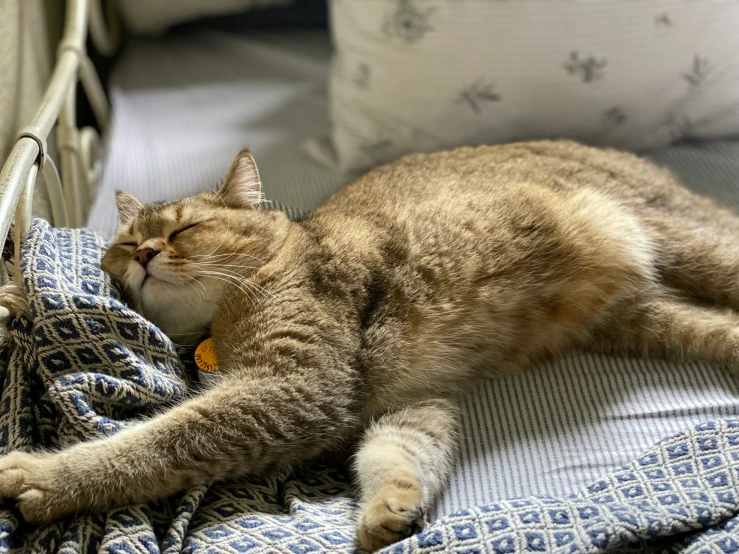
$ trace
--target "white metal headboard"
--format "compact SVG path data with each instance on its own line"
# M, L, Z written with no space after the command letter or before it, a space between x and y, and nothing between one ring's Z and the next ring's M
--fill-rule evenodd
M98 124L103 132L108 126L109 106L96 71L86 51L88 27L92 41L101 54L109 56L116 50L120 36L120 28L111 2L106 3L105 17L101 0L67 0L63 37L58 47L57 60L40 106L33 119L21 132L0 173L0 248L5 242L14 216L14 241L16 266L20 259L20 249L30 227L33 192L38 173L42 174L50 199L53 226L83 226L89 208L90 196L99 173L98 168L102 151L100 138L96 130L90 127L78 129L76 119L76 90L79 81L88 98ZM55 124L58 145L61 176L47 150L46 142ZM0 268L0 286L7 280L5 268ZM104 23L107 16L109 27Z

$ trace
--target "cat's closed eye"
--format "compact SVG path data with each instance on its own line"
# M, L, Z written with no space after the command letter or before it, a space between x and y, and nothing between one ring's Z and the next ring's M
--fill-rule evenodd
M183 232L193 228L203 222L198 222L186 226L181 229L178 230L173 232L169 235L169 240L171 241L176 238L179 234Z

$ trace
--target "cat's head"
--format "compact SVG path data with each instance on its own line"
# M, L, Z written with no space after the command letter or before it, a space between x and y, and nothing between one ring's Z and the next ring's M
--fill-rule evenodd
M156 324L177 343L188 344L195 340L206 329L223 294L229 289L238 288L248 293L251 285L245 280L271 259L284 241L287 225L287 218L279 212L264 211L260 208L261 185L256 165L250 153L244 151L234 161L219 192L207 192L178 201L143 205L130 194L118 192L116 197L120 226L100 266L122 284L128 301L136 310Z

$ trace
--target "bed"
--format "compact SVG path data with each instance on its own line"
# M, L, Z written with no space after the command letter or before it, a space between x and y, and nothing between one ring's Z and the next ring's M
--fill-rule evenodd
M436 503L426 532L399 545L393 552L638 551L729 551L738 545L733 517L739 507L735 421L739 408L739 384L735 376L708 364L619 359L583 353L509 379L483 383L463 400L463 428L460 458L446 492ZM64 265L88 269L116 225L113 191L123 189L146 201L174 199L213 187L222 179L233 155L245 146L255 154L271 209L284 209L297 220L353 178L336 170L326 140L329 132L326 81L332 47L325 32L305 31L288 34L243 34L194 29L154 40L135 38L118 61L110 83L112 112L102 181L94 196L86 231L54 231L40 220L34 222L25 249L29 260L46 259L48 271L71 298L87 295L116 298L115 288L97 273L88 279L98 288L92 293ZM161 505L116 511L106 516L82 517L52 530L23 528L10 512L2 512L0 545L35 551L81 551L91 549L128 552L342 552L351 551L355 508L347 476L335 468L317 467L296 476L272 476L256 482L200 487ZM648 154L657 162L671 168L691 189L714 196L726 205L739 208L739 140L681 144ZM701 479L713 478L699 445L715 443L715 461L729 476L713 498L693 496L674 475L660 477L659 486L676 487L675 511L649 496L599 515L595 526L583 522L601 505L628 480L649 483L657 459L670 468L672 452L680 452L679 461L694 460ZM25 347L25 359L43 360L40 346L22 342L49 325L38 318L49 311L48 292L27 261L23 276L38 310L33 319L18 322L12 333ZM93 390L82 369L53 371L40 362L38 383L49 391L42 401L58 407L60 386L86 398ZM89 403L94 424L79 426L77 437L110 432L128 413ZM173 376L168 399L178 398L189 377L177 374L177 358L188 355L165 348L161 355ZM20 355L5 347L6 399ZM133 364L156 373L156 364L131 346ZM8 433L8 412L21 409L9 400L2 424ZM94 397L101 406L117 395ZM80 405L65 399L73 415ZM36 422L49 422L36 412Z
M145 201L173 199L198 192L221 181L234 153L244 146L254 152L268 198L307 213L352 178L314 160L305 152L329 135L326 84L331 48L326 32L247 36L198 30L181 36L136 41L119 61L111 83L113 114L104 178L91 211L89 226L108 235L117 227L113 191L123 188ZM466 401L466 447L451 489L438 506L439 515L500 498L532 494L562 494L578 488L628 460L664 436L705 419L737 413L739 388L722 372L698 365L679 366L585 356L500 383L490 383ZM717 197L723 204L739 206L739 141L680 145L651 154L656 161L672 168L691 188ZM506 418L484 416L504 413Z

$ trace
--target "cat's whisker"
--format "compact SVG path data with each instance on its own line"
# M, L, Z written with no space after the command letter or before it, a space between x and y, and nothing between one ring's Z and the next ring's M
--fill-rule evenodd
M258 299L257 293L261 292L254 288L254 283L251 282L240 277L235 276L231 276L231 278L238 282L240 286L246 286L250 293L250 298ZM254 303L256 306L256 301Z
M213 253L205 255L193 255L189 257L194 258L208 258L208 259L216 257L224 258L233 257L248 257L254 259L262 265L266 262L260 258L249 254L236 252L227 252L216 254L217 249Z
M256 307L256 302L249 289L245 288L244 285L243 280L233 275L218 272L208 271L201 274L202 276L206 276L215 279L220 280L226 283L237 286L248 298L254 307Z
M242 278L238 276L228 273L210 270L202 270L199 274L199 276L204 276L214 278L219 277L223 280L240 286L244 285ZM242 288L245 292L247 290Z
M196 257L221 256L247 256L259 259L259 258L250 254L247 254L243 252L235 251L230 251L218 252L218 248L210 253L206 254L194 254L191 256Z
M228 264L205 262L191 262L191 265L202 267L215 267L213 268L229 267L240 268L244 269L257 270L261 268L257 266L240 265L234 264Z
M259 285L248 279L242 276L235 273L231 272L226 269L220 267L216 269L223 273L219 274L229 274L232 278L237 279L244 284L253 288L255 292L261 293L262 295L267 296L274 298L274 294Z
M198 264L191 264L197 272L203 275L217 274L228 277L250 288L254 288L257 286L243 275L226 267L220 265ZM245 266L240 266L249 269L258 269Z
M260 285L257 284L250 280L247 280L248 284L256 289L263 294L270 297L271 298L275 298L275 295Z
M202 301L206 301L207 288L199 281L194 277L184 274L181 275L188 278L192 280L186 283L192 287L199 296ZM198 284L202 288L202 292L193 285Z
M191 263L195 264L215 266L222 267L234 267L250 269L255 270L261 269L262 265L250 265L234 263L229 262L225 261L214 261L209 260L205 261L192 261Z

